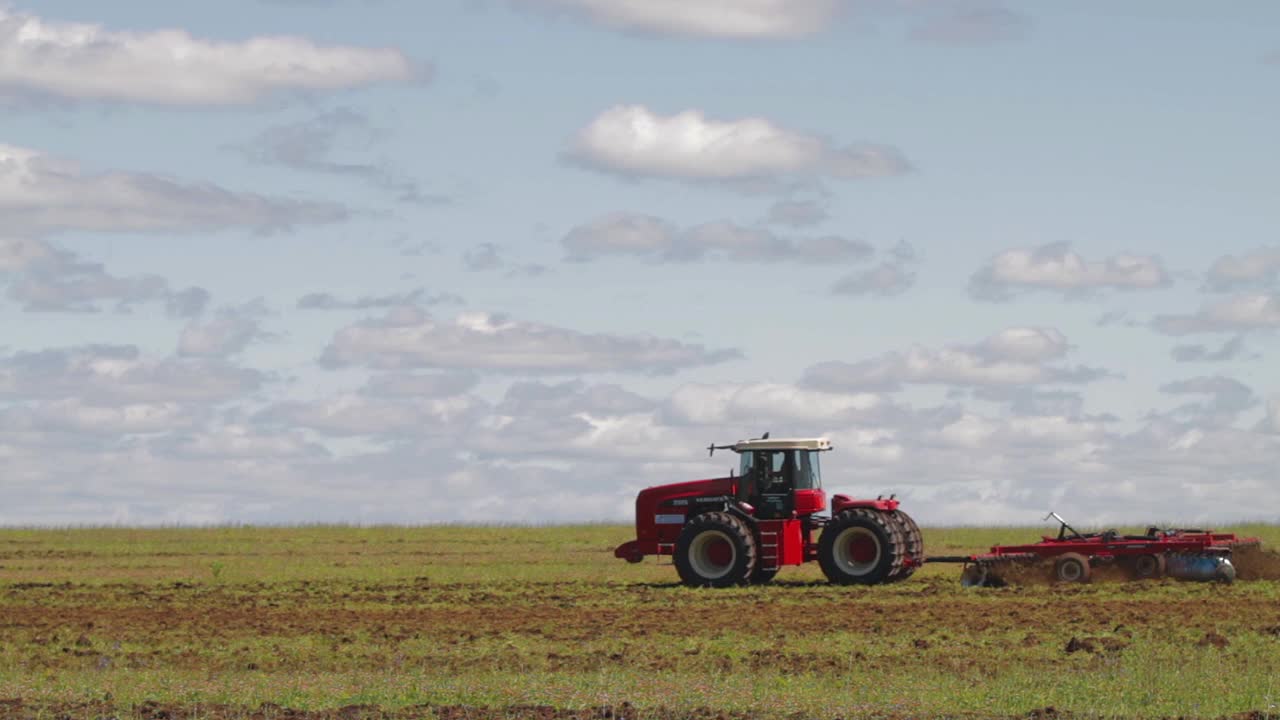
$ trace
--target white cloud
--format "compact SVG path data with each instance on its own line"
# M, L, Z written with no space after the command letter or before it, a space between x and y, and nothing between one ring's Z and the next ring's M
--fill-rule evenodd
M366 295L351 299L343 299L329 292L309 293L299 298L296 305L297 309L322 310L361 310L394 308L400 306L409 306L428 305L461 301L455 296L447 294L428 295L425 288L417 288L412 290L382 295Z
M203 429L199 431L174 435L155 441L157 448L174 457L204 459L222 462L266 458L317 458L329 455L323 447L307 440L302 434L295 431L264 433L259 428L233 423Z
M61 253L47 243L37 240L21 238L10 238L0 237L0 273L17 273L25 271L34 266L46 262L62 260Z
M321 46L301 37L261 36L238 42L218 42L201 39L176 29L141 32L113 31L99 25L53 21L0 8L0 87L60 98L182 106L244 105L278 92L339 90L390 81L407 81L419 74L407 57L396 49Z
M799 36L815 33L827 27L835 17L842 0L516 0L555 9L561 8L578 12L598 23L609 27L667 34L737 38L766 38Z
M255 340L270 338L274 336L262 330L260 322L266 311L261 301L255 301L242 306L221 309L212 317L204 319L193 319L184 327L180 336L177 351L178 355L185 357L223 358L239 353Z
M959 418L943 426L939 431L939 435L944 442L960 447L979 448L985 445L989 439L995 435L999 428L998 424L975 414L966 413Z
M944 444L963 448L1012 449L1020 447L1052 447L1056 449L1085 446L1104 439L1106 428L1102 422L1053 414L991 418L967 412L938 429L937 434Z
M1106 427L1098 421L1049 415L1045 416L1017 417L1008 419L1008 430L1016 438L1030 444L1042 444L1054 447L1064 447L1102 438Z
M201 414L178 402L151 402L111 404L89 404L77 398L65 398L27 405L16 405L0 411L0 424L12 432L57 431L99 436L117 436L139 433L159 433L190 426L201 418Z
M1274 285L1280 276L1280 247L1266 247L1253 250L1240 256L1228 255L1218 258L1206 273L1205 290L1223 292L1260 288Z
M1197 313L1189 315L1158 315L1152 321L1152 327L1160 332L1171 335L1182 335L1195 333L1240 332L1280 328L1280 294L1262 293L1247 293L1204 305Z
M128 309L132 304L153 301L169 303L176 295L165 280L157 276L118 277L107 272L102 264L84 261L74 253L58 248L42 240L0 238L0 285L7 285L7 297L21 305L25 311L50 312L100 312L102 302L114 302L117 309Z
M341 206L232 192L211 184L186 183L155 175L121 172L91 173L83 171L77 164L33 150L0 144L0 210L10 235L24 236L69 230L139 232L203 231L232 227L247 227L265 230L280 229L300 223L332 222L344 219L348 213Z
M1042 416L1059 416L1074 419L1086 419L1084 397L1079 391L1058 389L1042 390L1032 386L1015 387L1005 386L976 387L970 392L975 399L1006 405L1009 413L1017 417ZM1115 420L1114 416L1105 415L1092 418L1099 420Z
M211 294L203 288L197 287L192 287L171 294L166 300L166 311L171 317L186 318L196 317L203 313L211 298Z
M849 428L826 433L835 448L843 454L838 463L830 456L824 462L827 478L843 476L842 468L860 466L864 463L874 464L883 467L899 467L906 456L907 448L899 441L896 430L882 428ZM864 497L873 493L865 486L853 494L858 497ZM874 494L893 491L877 490Z
M568 259L574 261L584 261L607 255L631 255L654 258L688 256L677 252L674 245L679 232L672 225L657 217L628 213L613 213L572 229L562 240Z
M939 349L931 349L917 346L903 352L893 352L855 363L835 361L816 364L805 371L805 382L812 387L836 390L894 390L905 384L936 384L962 386L1020 386L1047 383L1083 383L1100 379L1106 372L1094 368L1054 366L1045 363L1062 357L1069 348L1064 336L1053 328L1009 328L974 345L960 345Z
M1082 294L1106 289L1117 290L1151 289L1169 285L1170 279L1158 256L1122 254L1099 261L1089 261L1071 250L1067 243L1056 243L1034 248L1016 248L1001 253L973 275L970 281L970 293L974 298L984 300L1007 300L1019 294L1036 290L1056 291L1066 294Z
M1184 405L1174 411L1174 416L1189 417L1200 424L1221 425L1233 423L1240 413L1257 405L1259 401L1252 389L1234 378L1219 376L1201 376L1165 384L1160 387L1161 392L1174 395L1207 395L1208 399L1204 403Z
M340 329L322 355L321 362L328 366L362 365L386 369L427 368L489 370L503 372L552 374L615 371L626 372L665 373L684 368L716 363L739 357L737 350L707 350L701 346L648 336L626 336L601 333L587 333L484 313L468 313L457 316L452 322L438 321L419 308L405 307L392 310L382 318L368 320Z
M440 373L381 373L370 378L363 392L371 396L395 397L400 398L425 396L430 397L449 397L463 394L472 389L478 381L478 377L472 373L463 371Z
M134 346L87 345L78 347L0 354L0 399L20 400L77 398L92 405L105 406L113 404L150 404L172 402L203 404L242 398L262 385L263 373L214 360L182 360L171 358L147 358Z
M281 166L301 171L344 176L362 180L379 189L390 193L399 201L431 205L446 204L450 200L442 196L425 193L418 183L394 168L386 161L353 161L341 157L354 149L358 152L367 152L369 146L385 134L374 128L365 116L349 108L337 108L307 120L270 127L251 140L234 148L256 163Z
M507 277L539 277L552 271L544 265L533 263L519 263L511 261L506 255L504 249L495 243L482 242L472 246L462 253L462 265L469 272L482 272L504 270Z
M1033 327L1006 329L983 340L979 345L982 355L990 358L1005 359L1029 362L1041 362L1062 357L1070 350L1066 336L1054 328Z
M1270 398L1267 404L1267 412L1263 427L1273 433L1280 434L1280 395Z
M1033 364L1009 362L987 362L964 350L933 350L922 348L913 348L903 353L892 353L873 359L855 363L829 362L811 366L805 373L806 382L816 387L852 389L856 388L890 390L898 388L902 383L916 383L970 385L1006 384L1015 385L1041 383L1049 378L1043 367Z
M463 265L468 271L479 272L496 269L502 267L503 261L499 254L497 245L485 242L477 244L463 253Z
M749 419L753 425L788 425L798 422L823 422L883 411L888 404L881 396L870 393L821 392L800 388L794 385L774 383L743 384L687 384L678 388L668 396L663 406L663 418L668 422L680 425L730 425Z
M801 201L780 199L770 207L768 219L769 223L785 225L793 227L802 227L820 224L829 218L829 210L823 205L814 201L805 200Z
M828 435L837 449L823 458L827 490L865 496L895 492L922 523L1035 522L1048 507L1089 523L1246 516L1237 499L1246 492L1256 506L1280 500L1272 478L1280 453L1280 400L1272 405L1267 423L1251 431L1168 417L1148 418L1134 434L1112 431L1106 421L1048 410L1029 415L983 412L954 405L913 408L869 393L824 393L780 383L686 384L656 402L611 384L516 382L493 404L473 396L475 376L446 374L378 375L361 389L312 400L279 402L252 416L177 402L30 400L28 409L0 411L0 451L10 489L21 497L22 518L0 508L0 522L75 522L101 514L108 497L113 515L130 522L375 521L485 520L506 506L519 509L503 517L510 521L631 520L635 492L648 485L723 475L737 458L705 453L706 442L730 442L769 429L776 435ZM969 347L973 355L1033 358L1058 357L1062 338L1008 332ZM1168 391L1234 398L1237 385L1212 378L1196 378ZM367 449L334 453L323 445L335 438Z
M895 296L904 293L914 285L916 277L914 272L906 269L902 264L894 262L884 262L874 268L839 279L832 287L832 293L839 295L848 295L859 296L866 295Z
M656 217L627 213L613 213L572 229L562 240L567 260L581 262L612 256L635 256L654 262L693 262L711 259L738 262L764 262L791 261L823 264L860 261L873 254L873 248L865 242L833 236L790 239L778 236L764 228L745 227L726 221L706 223L682 230Z
M1249 353L1244 344L1244 335L1238 335L1226 341L1219 349L1213 350L1202 344L1186 344L1178 345L1171 349L1171 355L1176 362L1226 362L1242 358L1258 359L1260 355Z
M652 401L612 384L587 384L580 381L570 381L554 384L535 381L520 381L512 384L507 390L505 396L495 411L501 414L536 417L552 414L575 416L584 414L596 416L615 416L649 412L655 407Z
M469 397L414 398L410 399L371 396L364 393L347 393L311 402L284 402L270 407L258 415L256 419L267 424L310 429L329 436L380 436L385 437L420 436L447 428L448 424L463 421L484 406Z
M709 119L696 109L665 117L638 105L619 105L603 112L577 134L566 154L572 161L594 169L630 177L656 177L700 181L772 181L822 177L849 178L900 175L910 170L909 164L895 148L881 145L859 145L839 146L820 136L782 128L761 117L727 121Z

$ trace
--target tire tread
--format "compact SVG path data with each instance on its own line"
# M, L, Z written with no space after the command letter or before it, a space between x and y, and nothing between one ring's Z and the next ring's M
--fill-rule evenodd
M747 584L755 572L757 564L757 546L751 531L741 519L727 512L713 511L700 514L687 521L678 539L673 560L680 578L685 585L696 587L725 587ZM708 580L697 575L687 560L688 547L694 537L702 531L710 529L718 530L727 534L737 542L739 556L745 558L738 571L714 580Z

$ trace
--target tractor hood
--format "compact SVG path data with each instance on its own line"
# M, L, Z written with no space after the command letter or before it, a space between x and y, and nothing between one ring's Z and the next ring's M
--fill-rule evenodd
M734 494L738 478L726 477L676 483L648 488L639 493L636 500L636 517L637 539L643 543L657 543L660 533L659 526L680 528L684 522L689 508L698 498L721 497Z
M732 495L736 490L737 478L725 477L683 482L647 488L637 495L637 509L653 509L660 503L671 500L715 496Z

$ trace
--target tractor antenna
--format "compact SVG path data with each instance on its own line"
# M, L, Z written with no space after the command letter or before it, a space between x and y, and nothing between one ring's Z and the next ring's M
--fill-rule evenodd
M709 456L713 456L715 450L720 449L733 449L735 445L716 445L713 443L708 446Z

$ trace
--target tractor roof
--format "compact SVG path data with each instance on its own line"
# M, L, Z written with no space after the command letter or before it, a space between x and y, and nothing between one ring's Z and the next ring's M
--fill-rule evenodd
M794 449L823 451L832 449L830 441L826 438L781 438L777 439L761 439L743 440L736 443L730 448L734 451L740 453L755 451L790 450Z

